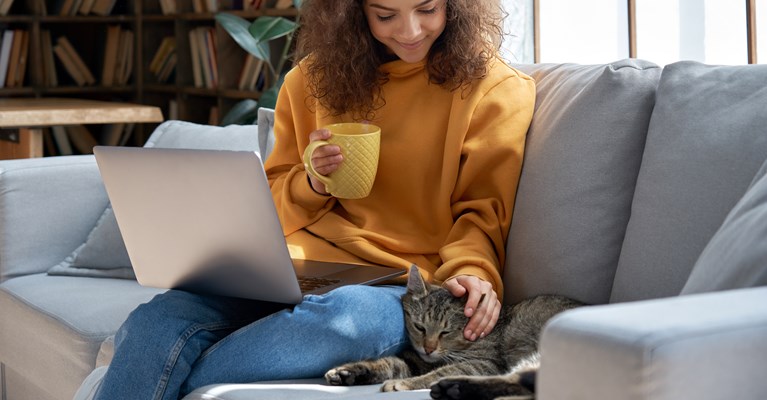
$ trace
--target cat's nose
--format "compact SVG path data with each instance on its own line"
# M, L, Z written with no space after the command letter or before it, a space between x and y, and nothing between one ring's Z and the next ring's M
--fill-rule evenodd
M435 351L437 346L429 344L425 344L424 347L424 352L428 355L429 355Z

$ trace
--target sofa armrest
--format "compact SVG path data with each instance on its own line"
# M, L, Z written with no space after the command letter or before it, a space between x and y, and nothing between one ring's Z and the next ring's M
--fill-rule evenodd
M108 199L94 157L89 155L0 161L0 282L16 276L44 272L60 262L83 242L108 204Z
M767 382L764 378L764 364L767 354L767 287L761 287L628 303L588 307L568 311L554 318L545 328L541 338L541 366L537 383L538 400L568 399L661 400L695 399L700 400L727 399L767 399Z

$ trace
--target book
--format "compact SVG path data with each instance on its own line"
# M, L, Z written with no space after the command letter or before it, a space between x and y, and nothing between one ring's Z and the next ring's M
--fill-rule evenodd
M18 59L18 67L16 71L15 82L15 86L20 87L24 85L24 81L26 74L28 57L29 49L29 43L30 35L28 31L22 31L23 35L23 38L21 43L21 47Z
M170 99L168 105L168 119L171 120L178 120L179 118L178 102L174 99Z
M90 131L83 125L69 125L65 126L67 135L75 150L82 154L92 154L93 147L99 145Z
M120 144L125 127L126 123L115 123L111 124L106 124L103 129L99 142L103 145L110 146L116 146Z
M63 155L73 155L73 149L68 137L66 130L63 126L52 126L51 129L53 138L58 149L58 154Z
M50 30L41 30L41 45L43 69L43 82L49 87L54 87L58 86L58 80L55 65L53 48Z
M7 15L10 9L14 2L14 0L0 0L0 15L4 16Z
M95 2L95 0L82 0L81 4L78 10L80 14L85 15L89 14L91 11Z
M85 79L85 83L91 85L95 84L96 82L95 78L90 70L79 55L69 40L64 36L60 36L57 40L58 45L66 51L77 68Z
M206 12L204 1L205 0L192 0L193 9L194 13L202 13Z
M161 10L163 15L170 15L178 13L177 8L176 0L160 0L160 4Z
M3 34L2 41L0 45L0 88L4 88L7 75L11 50L13 46L13 42L14 30L10 29L6 29Z
M53 50L59 61L64 67L66 71L75 82L79 86L85 86L87 83L86 79L72 59L70 55L60 44L56 44L53 48Z
M149 71L158 76L160 71L167 61L171 54L175 53L176 42L174 36L170 36L163 38L150 63L149 67Z
M262 0L243 0L242 9L246 11L254 10L258 10L262 8L265 4L266 2Z
M250 54L247 54L246 61L238 81L238 89L243 90L251 90L255 89L256 84L258 77L261 73L263 67L264 61Z
M275 9L285 9L289 8L293 6L293 0L277 0L274 6Z
M219 78L218 73L217 55L217 51L215 39L215 28L204 28L205 37L205 41L207 48L207 59L211 73L211 81L209 87L214 88L218 87Z
M218 0L205 0L204 5L206 9L207 12L209 12L213 13L218 12L219 8Z
M203 74L202 70L201 57L198 40L197 29L191 29L188 33L190 46L191 60L193 73L194 85L196 87L203 87L204 85Z
M102 85L106 86L110 86L114 85L116 81L115 77L117 69L118 53L120 49L119 44L121 33L121 27L118 25L108 25L107 30L102 68Z
M177 62L177 56L174 51L168 58L158 73L157 78L158 78L158 82L163 83L168 81L171 75L175 69Z
M43 131L44 156L54 156L58 155L58 151L55 145L55 141L54 140L50 128L44 128Z
M246 54L245 60L239 76L237 85L238 89L243 90L246 88L249 76L249 71L251 70L254 63L256 59L252 54Z
M13 40L11 46L11 50L9 55L8 66L6 73L5 87L14 87L16 79L17 69L19 65L19 58L23 41L24 31L19 29L14 30Z
M106 16L110 15L114 6L115 6L116 0L95 0L95 1L91 9L91 13L96 14L102 16Z
M118 146L125 146L128 142L133 133L136 123L131 122L125 124L124 129L122 135L118 144Z
M119 71L117 74L119 78L118 84L122 85L126 85L130 79L132 73L133 67L134 41L134 32L131 30L122 30L120 43L121 53L121 57L118 56L119 62L118 61Z

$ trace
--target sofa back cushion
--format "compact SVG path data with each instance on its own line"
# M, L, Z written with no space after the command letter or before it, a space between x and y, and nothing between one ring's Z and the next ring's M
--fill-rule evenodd
M665 67L660 81L634 197L631 214L611 296L611 302L636 300L677 295L684 285L699 255L735 204L743 195L767 154L767 113L764 108L767 103L767 65L713 66L692 62L679 62Z
M589 303L604 303L608 301L624 235L657 85L661 70L657 65L641 60L623 60L607 65L543 64L514 66L535 78L537 87L536 108L528 134L524 160L507 247L507 259L504 277L507 302L515 302L530 296L543 293L561 293Z

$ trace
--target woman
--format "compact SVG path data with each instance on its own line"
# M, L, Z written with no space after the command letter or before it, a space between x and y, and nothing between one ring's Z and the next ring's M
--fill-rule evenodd
M496 0L303 0L296 67L287 75L277 102L275 118L276 147L265 163L275 201L292 254L312 259L381 264L406 268L415 263L426 278L442 284L455 296L467 296L465 338L475 340L490 332L498 318L502 285L500 276L526 133L533 111L534 83L496 58L501 32L500 10ZM310 295L293 308L256 301L200 295L172 290L137 308L117 333L115 355L96 397L102 399L175 399L205 384L323 376L325 371L347 361L393 355L407 346L400 300L405 288L394 281L391 285L342 287L322 296ZM306 173L300 156L310 141L328 138L326 123L368 121L382 127L380 166L371 195L359 200L341 200L328 195L322 183ZM328 144L315 150L311 160L318 173L330 174L344 161L339 147Z

